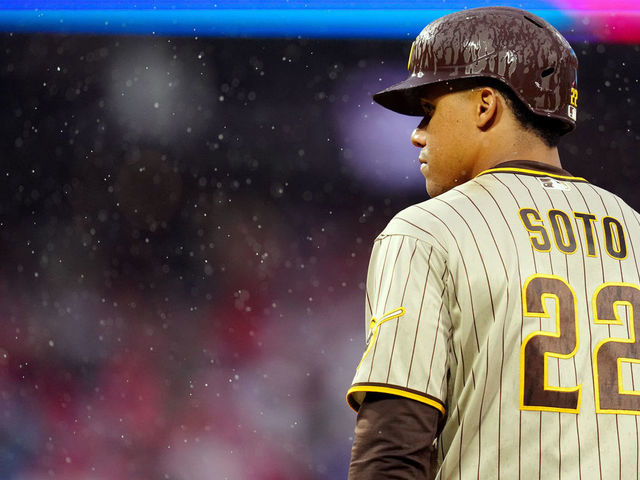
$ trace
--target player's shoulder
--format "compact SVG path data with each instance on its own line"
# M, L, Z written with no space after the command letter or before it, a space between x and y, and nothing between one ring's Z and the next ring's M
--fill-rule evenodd
M640 218L640 214L622 198L617 194L611 191L599 186L593 184L589 184L592 191L598 197L600 202L604 205L615 205L624 212L628 212L635 216L635 217Z
M392 218L378 238L382 238L393 235L404 235L431 244L438 243L446 234L452 205L461 202L459 187L442 194L435 198L426 200L412 205L400 211Z
M599 186L595 184L589 184L589 186L593 192L597 194L601 197L606 198L613 199L620 204L626 207L631 208L618 194L603 187Z

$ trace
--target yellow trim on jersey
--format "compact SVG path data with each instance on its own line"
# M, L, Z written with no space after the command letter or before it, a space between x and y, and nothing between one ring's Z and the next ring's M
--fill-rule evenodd
M640 364L640 359L621 357L617 358L617 369L618 383L619 387L618 389L620 394L624 394L631 395L640 396L640 391L632 390L625 390L623 387L623 378L622 365L623 363L630 364ZM640 412L634 411L633 410L634 414L640 415ZM629 411L620 411L625 413Z
M497 168L491 168L479 173L476 178L482 175L487 174L500 172L515 173L521 173L544 176L560 179L567 180L582 181L587 182L586 178L578 177L561 175L530 169L519 168L503 167Z
M369 331L367 338L367 347L356 369L357 371L365 359L376 342L380 325L390 320L403 316L406 311L404 307L399 307L385 314L378 320L374 317L370 320Z
M571 220L571 216L566 212L560 209L550 209L547 213L551 227L555 244L557 249L564 254L568 255L575 254L577 250L577 240L573 223ZM556 234L556 230L554 227L554 221L551 216L553 211L555 218L559 217L554 212L559 212L565 215L568 223L562 222L562 226L559 222L556 222L558 229L558 237ZM575 247L570 251L563 250L570 247L564 244L565 237L565 232L567 237L567 242L573 234ZM561 243L563 248L559 248ZM566 230L562 231L564 226Z
M385 393L411 399L428 405L435 408L445 415L446 410L443 404L433 399L398 388L382 386L364 385L359 386L354 386L349 389L347 393L347 402L351 408L355 410L351 402L350 396L357 392L361 392L365 393L368 392Z
M547 252L551 250L552 246L547 229L546 228L539 212L535 209L528 207L519 208L518 215L525 229L530 233L529 237L532 248L539 252ZM533 219L541 224L534 225L530 220L528 216L530 214L534 215ZM545 249L541 248L545 245L545 239L549 247ZM530 225L528 227L525 221L525 216ZM523 217L523 210L527 210L529 212L526 212ZM538 238L533 235L539 235L539 238ZM535 215L539 216L536 219Z
M606 344L612 342L617 343L632 344L636 344L635 319L635 312L631 302L624 300L620 300L614 301L612 309L615 318L609 319L600 317L597 306L597 299L599 294L603 289L611 286L628 287L640 291L640 287L631 283L623 282L608 282L600 285L596 290L592 298L592 307L594 314L593 322L597 325L624 325L618 310L618 306L627 306L629 338L611 337L605 338L599 342L594 349L592 357L593 367L595 402L595 407L596 413L613 414L625 414L640 415L640 411L635 410L617 409L603 409L601 406L600 397L598 359L598 354L601 347ZM628 395L640 395L639 391L628 391L623 389L622 363L640 363L639 359L619 357L616 362L617 369L618 393Z
M628 255L626 236L623 224L616 218L612 216L604 216L601 220L604 235L605 251L609 257L615 260L621 261L626 259ZM604 225L604 221L608 219L613 220L620 228L622 236L618 235L618 229L615 227L615 236L612 229L607 229ZM615 253L622 253L622 247L624 246L624 257L617 257L611 254L609 250L609 245ZM616 243L618 248L620 248L620 252L615 252ZM607 234L611 234L611 237ZM608 244L611 242L611 245Z
M562 387L550 385L548 371L549 357L561 359L569 359L575 356L578 350L580 342L578 326L578 316L576 294L571 285L560 276L544 274L533 274L526 280L522 290L523 316L528 317L551 318L545 301L550 298L554 299L556 331L552 332L540 330L532 332L522 341L520 356L520 378L519 409L524 410L579 413L581 404L582 384L572 387ZM560 301L559 296L551 292L542 292L541 299L542 312L529 312L527 302L527 290L529 283L537 278L542 278L558 280L568 287L572 294L574 315L575 345L572 351L567 354L552 352L544 352L543 359L543 390L569 393L577 392L578 396L576 408L570 408L547 406L530 406L524 404L525 351L528 341L537 336L544 336L556 338L560 338L562 334L560 315Z
M598 257L597 246L600 244L597 244L597 237L595 228L593 223L598 221L597 216L589 212L572 211L573 217L576 220L580 219L582 223L584 228L581 236L580 232L580 228L578 226L579 236L584 239L583 249L586 250L588 257L596 258ZM589 246L588 241L587 228L590 230L593 241L594 253L592 256L589 252ZM588 218L592 216L594 218Z

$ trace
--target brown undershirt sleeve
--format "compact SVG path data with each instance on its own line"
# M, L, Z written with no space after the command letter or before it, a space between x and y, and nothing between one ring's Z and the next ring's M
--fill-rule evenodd
M430 406L410 399L392 395L368 392L358 412L348 480L432 480L436 474L431 467L436 455L434 444L441 415L439 411Z

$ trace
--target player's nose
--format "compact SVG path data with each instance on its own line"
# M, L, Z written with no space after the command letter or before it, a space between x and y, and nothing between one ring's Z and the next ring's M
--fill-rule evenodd
M417 127L413 131L411 135L411 143L415 146L421 148L425 147L426 143L426 127L429 123L429 119L426 115Z
M420 148L424 148L426 145L425 133L422 129L418 127L418 128L414 129L411 135L411 143L415 146Z

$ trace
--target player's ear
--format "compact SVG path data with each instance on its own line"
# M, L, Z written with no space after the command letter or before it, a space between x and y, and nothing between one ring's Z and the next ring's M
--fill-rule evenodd
M499 107L500 105L500 95L497 90L490 87L479 87L474 90L474 98L476 102L476 124L478 128L485 130L491 127L498 118L500 111Z

